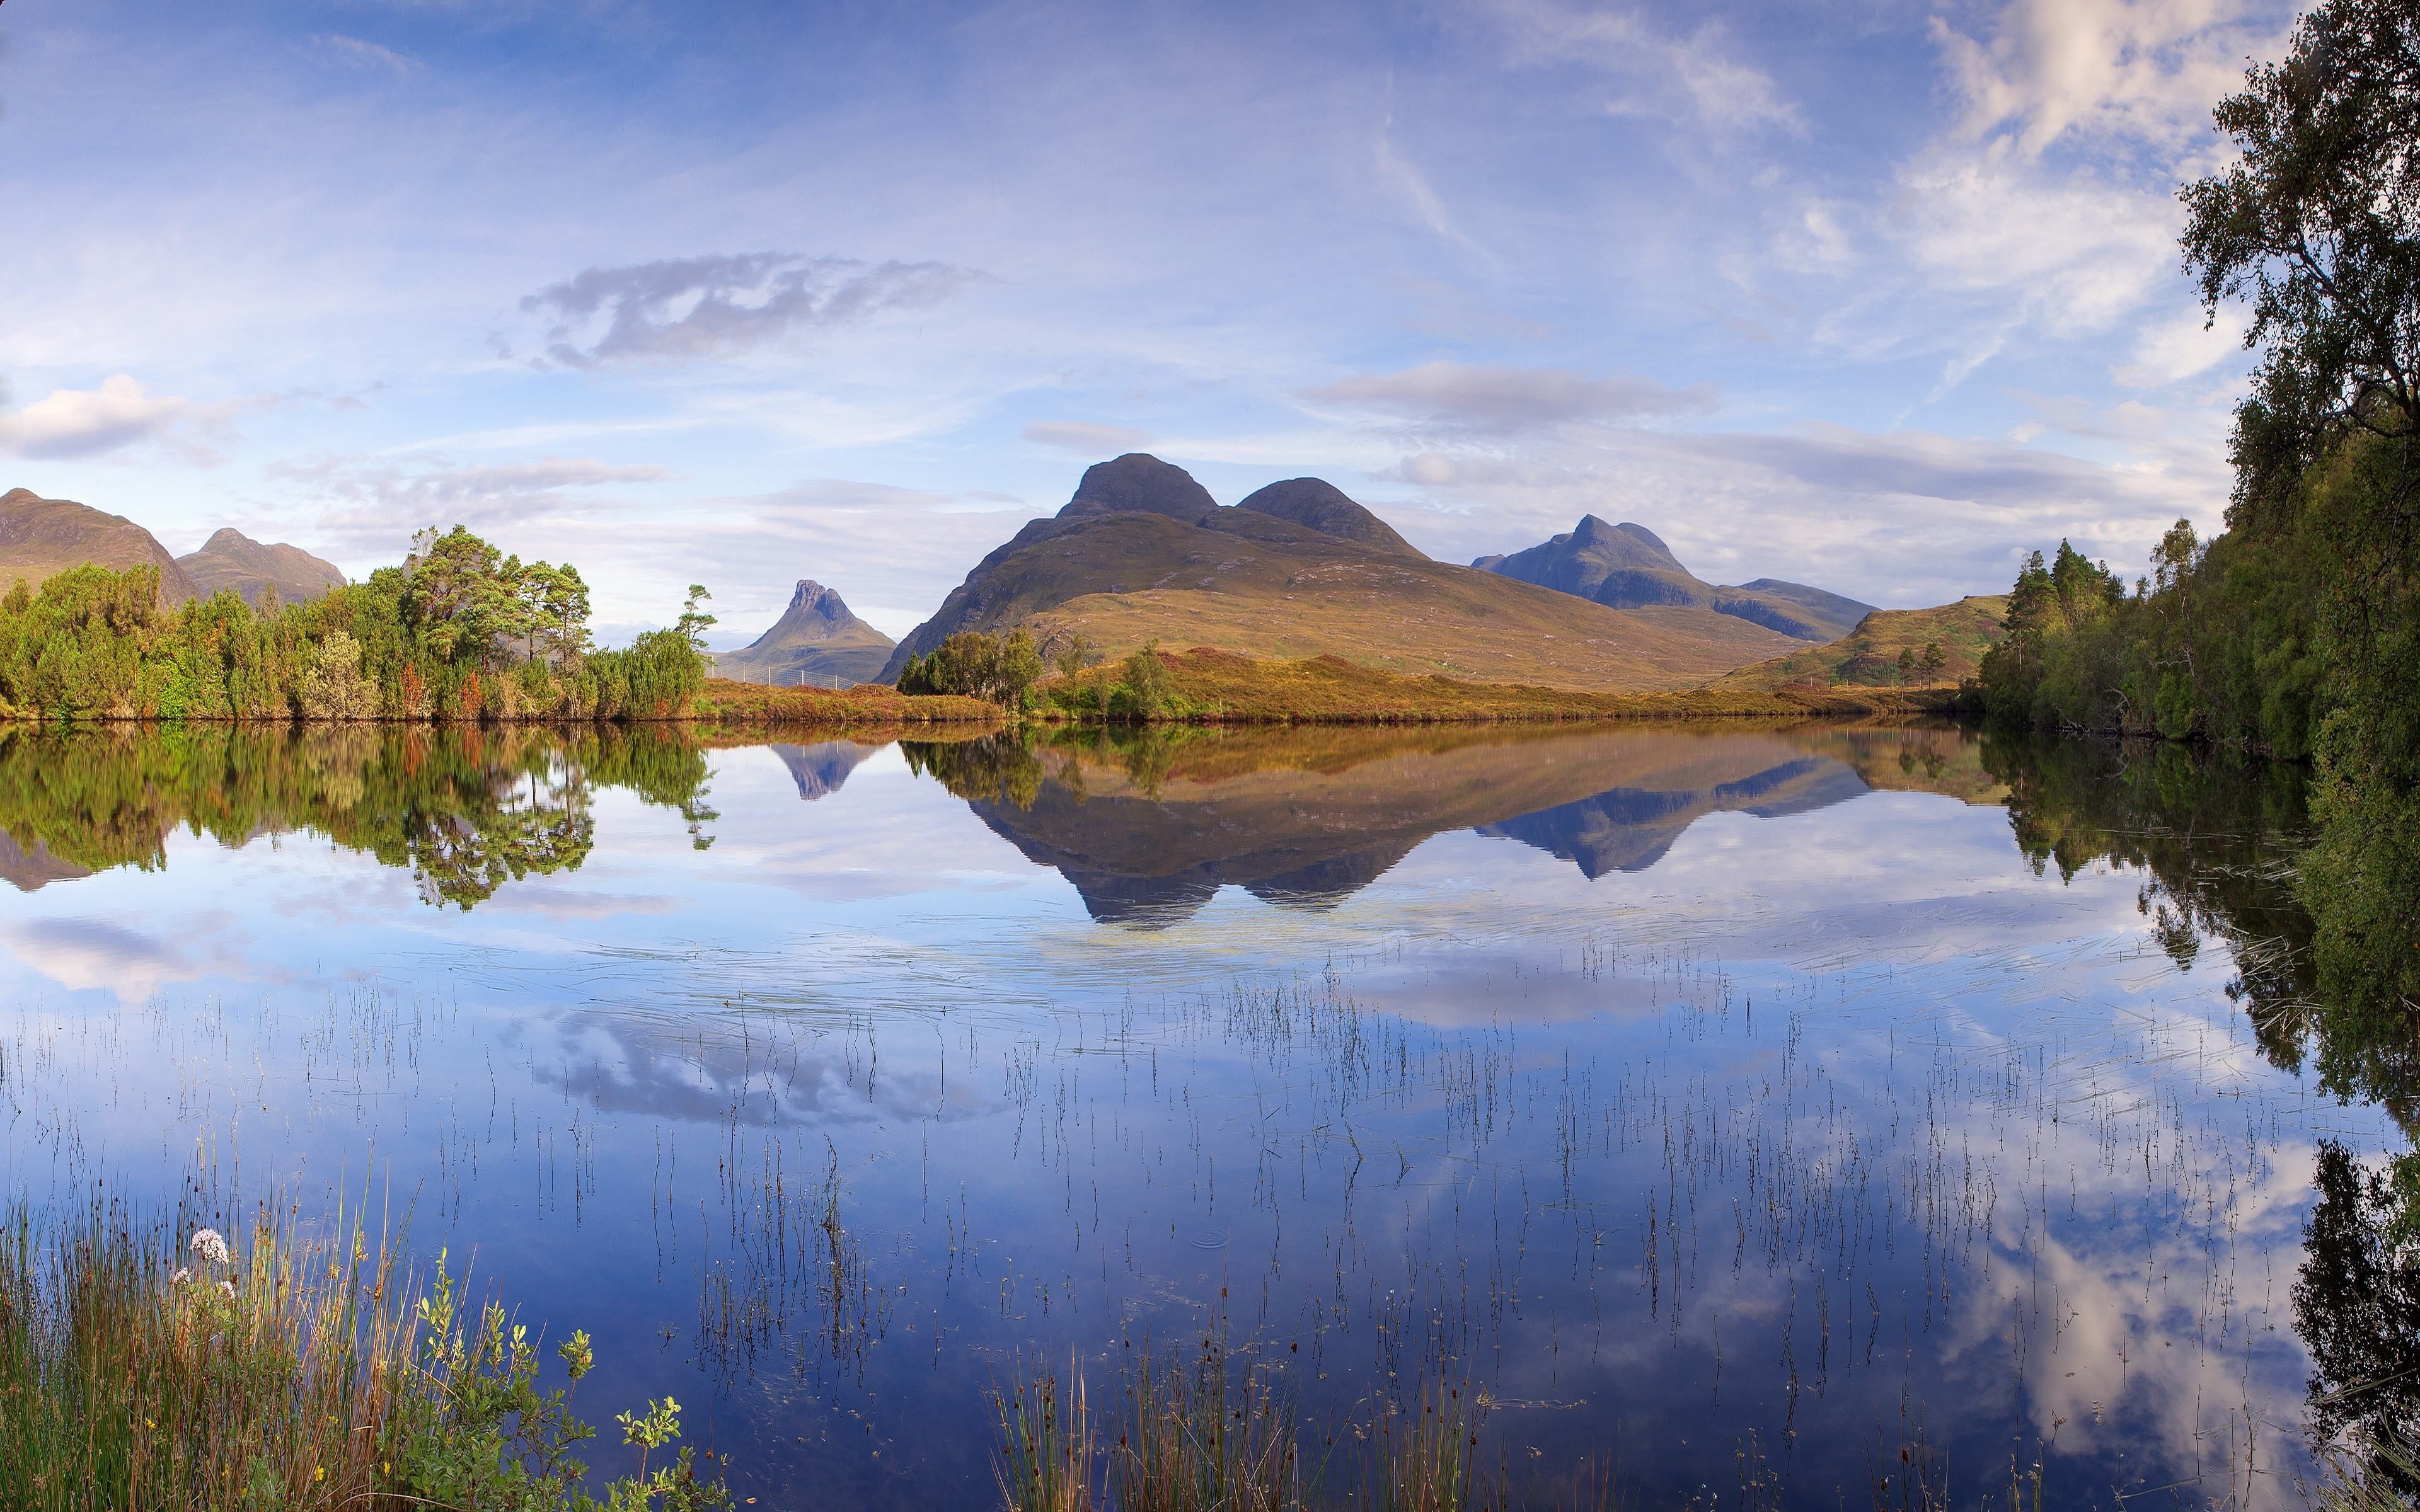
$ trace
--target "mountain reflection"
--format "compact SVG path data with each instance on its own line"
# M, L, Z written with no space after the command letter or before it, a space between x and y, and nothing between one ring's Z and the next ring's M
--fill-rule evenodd
M1097 920L1164 925L1188 918L1226 885L1288 907L1326 908L1368 886L1430 836L1456 828L1515 841L1575 864L1588 877L1651 867L1699 817L1727 811L1771 818L1820 809L1885 787L1925 789L1991 802L2003 791L1982 772L1974 737L1956 728L1840 731L1600 726L1580 731L1480 729L1399 731L1145 732L1111 738L1092 731L1031 744L1001 734L958 745L903 744L912 768L939 779L1030 860L1062 872Z
M379 726L257 727L197 726L65 732L17 726L0 733L0 877L23 891L120 866L154 871L165 865L166 839L180 825L236 849L260 837L305 831L412 872L425 902L468 908L520 877L578 869L595 844L589 796L598 787L627 788L644 801L682 810L697 844L706 844L706 755L680 732L647 728L574 732Z

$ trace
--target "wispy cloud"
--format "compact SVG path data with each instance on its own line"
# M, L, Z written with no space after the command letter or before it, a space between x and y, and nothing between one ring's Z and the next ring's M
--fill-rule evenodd
M1467 366L1441 360L1394 373L1354 377L1303 392L1301 397L1313 403L1365 409L1435 425L1505 433L1572 421L1602 421L1712 411L1716 406L1712 388L1702 385L1677 390L1651 378L1622 375L1593 379L1560 368Z
M312 38L312 42L324 54L340 63L366 70L385 73L400 79L413 72L420 67L411 56L376 42L340 34L321 34Z
M1488 8L1505 32L1515 61L1527 65L1559 64L1582 66L1618 80L1622 89L1604 102L1611 114L1671 119L1683 115L1719 131L1735 132L1756 128L1804 129L1799 110L1784 98L1770 74L1747 59L1739 44L1717 22L1706 21L1686 35L1667 32L1637 8L1563 4L1560 0L1497 0Z
M521 312L551 321L545 333L546 356L561 365L586 368L620 363L678 363L735 355L796 333L860 321L885 311L923 307L945 301L985 275L941 262L879 262L782 253L705 255L615 268L593 268L521 299Z
M592 528L604 502L591 493L575 498L568 490L657 483L671 476L667 469L654 464L619 465L590 458L545 458L535 461L462 466L435 455L405 458L331 457L305 463L274 463L265 470L270 477L322 502L320 526L356 551L393 552L422 526L462 524L486 532L566 514Z
M1026 424L1020 432L1022 439L1031 442L1090 456L1108 456L1141 449L1153 440L1149 432L1125 426L1081 422L1038 422Z

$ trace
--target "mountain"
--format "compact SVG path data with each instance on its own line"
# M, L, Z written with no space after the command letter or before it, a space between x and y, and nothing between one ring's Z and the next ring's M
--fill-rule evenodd
M171 607L197 596L197 588L186 572L147 530L126 518L69 501L44 499L28 489L17 488L0 495L0 592L20 579L34 588L53 574L87 563L119 570L143 564L160 569L160 597Z
M1621 609L1664 606L1699 607L1743 619L1803 640L1830 641L1847 633L1873 607L1819 589L1769 578L1736 586L1709 585L1683 567L1662 540L1641 525L1626 522L1614 526L1590 514L1571 532L1516 553L1478 558L1473 566Z
M1393 672L1621 692L1679 687L1792 649L1788 637L1699 605L1636 610L1610 609L1501 575L1428 560L1361 504L1319 479L1294 479L1260 490L1235 507L1222 507L1185 471L1148 455L1131 454L1088 469L1067 505L1053 517L1032 520L978 564L934 615L897 646L880 676L893 680L907 660L957 631L1032 628L1047 652L1081 635L1109 657L1156 639L1172 648L1212 646L1257 657L1297 659L1329 654Z
M1746 687L1771 689L1792 685L1931 687L1953 687L1978 673L1982 654L2001 636L2007 595L1971 595L1952 604L1915 610L1876 610L1865 616L1849 635L1830 644L1735 670L1717 681L1718 687ZM1902 651L1914 654L1915 665L1902 671L1898 660ZM1928 651L1938 646L1939 663L1926 666Z
M343 572L331 563L291 545L258 543L229 527L215 532L200 549L176 560L202 594L231 586L256 609L268 590L273 587L282 602L298 602L315 598L346 582Z
M799 581L789 605L771 627L745 649L719 654L714 659L717 674L736 680L795 686L804 682L821 686L845 686L881 679L895 644L892 639L855 615L837 592L807 579Z

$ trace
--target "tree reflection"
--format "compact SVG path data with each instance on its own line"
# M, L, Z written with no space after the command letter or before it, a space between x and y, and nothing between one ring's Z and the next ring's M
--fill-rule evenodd
M262 835L306 831L413 873L427 903L469 907L520 878L577 869L595 844L590 795L598 788L626 788L645 803L678 810L700 849L711 843L706 754L680 727L585 728L579 731L378 726L226 726L112 727L74 732L22 727L0 730L0 826L17 846L89 871L164 865L166 838L179 825L236 847Z
M2302 768L2207 758L2185 747L2016 735L1987 740L1984 762L2009 788L2011 825L2019 846L2040 872L2055 866L2064 878L2102 861L2141 872L2139 904L2162 948L2185 970L2198 967L2208 940L2222 941L2236 971L2226 990L2242 1004L2263 1055L2281 1069L2308 1073L2335 1100L2381 1105L2412 1141L2420 1132L2420 1028L2412 1005L2353 984L2367 979L2326 969L2312 920L2296 895L2297 865L2308 838ZM2311 1432L2363 1456L2369 1471L2409 1493L2420 1486L2399 1449L2420 1428L2420 1152L2366 1163L2337 1140L2320 1142L2303 1265L2293 1292L2297 1329L2311 1355ZM2370 900L2380 915L2420 918L2420 902L2407 896Z

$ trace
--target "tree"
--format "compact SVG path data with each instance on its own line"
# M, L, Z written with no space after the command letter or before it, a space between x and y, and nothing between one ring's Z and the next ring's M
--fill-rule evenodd
M402 606L405 621L427 648L442 661L486 658L498 636L517 625L518 586L505 576L506 563L495 547L458 525L442 534L432 526L416 534L404 564L405 588ZM512 577L519 577L518 560L511 562Z
M712 596L702 584L693 583L688 586L688 594L675 631L687 640L693 649L701 654L706 650L703 631L719 622L714 615L701 611L700 605Z
M2386 1005L2420 997L2420 940L2410 920L2420 908L2420 9L2407 0L2328 0L2297 22L2284 61L2255 66L2213 116L2239 151L2235 164L2185 188L2184 259L2211 317L2231 299L2250 304L2246 345L2261 353L2251 393L2238 407L2232 444L2237 478L2227 523L2266 555L2322 563L2315 635L2324 704L2318 714L2318 838L2298 875L2315 919L2323 991Z
M1042 677L1044 664L1034 639L1028 630L1019 627L1001 643L995 669L995 689L1001 703L1012 710L1022 708L1028 689Z
M1947 664L1947 656L1940 642L1936 640L1928 641L1920 662L1928 672L1938 673Z
M378 690L361 671L361 649L359 643L344 630L332 630L325 635L312 655L310 665L303 676L301 688L303 712L309 718L338 721L356 721L376 717Z
M1917 664L1916 652L1911 647L1903 647L1897 659L1897 666L1900 678L1902 683L1911 679Z

